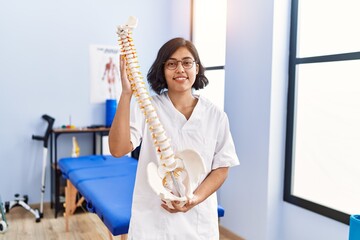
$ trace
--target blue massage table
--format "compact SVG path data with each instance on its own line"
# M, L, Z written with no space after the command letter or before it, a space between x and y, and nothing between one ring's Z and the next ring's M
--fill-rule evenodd
M63 177L67 180L67 184L65 192L65 208L66 230L69 231L68 222L68 217L73 214L76 208L82 204L84 200L87 202L87 209L91 212L96 213L106 226L113 236L122 235L126 235L128 231L131 213L131 207L133 191L138 160L128 156L124 156L120 158L116 158L108 155L91 155L74 158L63 158L59 160L58 165L62 173ZM223 217L225 211L219 204L218 209L218 216ZM76 199L77 191L81 194L82 198L78 201Z

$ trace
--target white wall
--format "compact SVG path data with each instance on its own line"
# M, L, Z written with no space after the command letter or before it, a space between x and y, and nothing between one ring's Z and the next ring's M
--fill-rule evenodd
M225 87L225 110L229 116L232 131L241 165L231 170L231 175L223 187L221 199L226 211L226 216L222 222L224 226L247 239L266 239L267 213L267 183L268 173L270 98L271 78L272 24L272 13L273 5L272 1L230 1L228 3L228 24Z
M287 85L288 41L290 0L263 1L259 0L228 0L228 19L225 98L225 110L228 114L235 143L241 163L239 167L231 169L230 175L221 190L221 202L226 210L225 217L221 220L221 224L235 233L249 240L297 240L304 239L309 240L328 239L332 240L347 239L348 233L348 226L290 204L283 202L283 178Z
M139 24L133 35L138 53L141 70L145 76L156 55L159 47L166 41L175 36L189 37L189 19L174 18L180 14L175 9L181 9L182 13L189 16L189 1L163 0L142 1L138 0L128 1L122 0L88 1L82 0L74 1L19 0L0 2L0 122L0 193L4 201L13 199L13 193L29 194L30 203L40 203L41 166L42 158L42 144L31 140L31 134L44 135L45 125L41 118L42 114L46 113L56 118L55 127L69 123L69 115L72 115L72 123L79 127L94 124L105 124L105 104L90 104L90 96L89 44L96 44L117 46L116 26L125 23L131 14L139 18ZM71 136L65 137L59 137L61 149L58 157L69 156L71 149ZM91 153L91 139L81 134L78 138L82 155ZM48 165L45 201L50 201L50 174Z

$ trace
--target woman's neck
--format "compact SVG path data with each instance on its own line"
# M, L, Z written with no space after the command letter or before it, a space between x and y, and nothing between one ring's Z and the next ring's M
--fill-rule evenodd
M187 119L189 119L198 101L198 99L197 98L193 96L191 92L177 93L168 92L168 95L172 103L177 110L183 114L186 118Z

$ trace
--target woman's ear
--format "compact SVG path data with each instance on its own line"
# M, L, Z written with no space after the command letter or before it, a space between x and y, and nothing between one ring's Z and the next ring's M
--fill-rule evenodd
M196 64L196 74L200 73L199 72L199 64Z

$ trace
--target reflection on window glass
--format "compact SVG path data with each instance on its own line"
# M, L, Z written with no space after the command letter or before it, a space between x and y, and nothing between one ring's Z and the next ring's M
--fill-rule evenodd
M226 33L226 16L227 0L194 0L194 24L193 28L194 34L193 41L196 46L205 67L214 66L221 66L225 65L225 55Z
M360 17L360 0L317 0L315 1L305 0L299 2L298 36L298 57L303 57L325 55L360 51L360 33L359 29Z
M360 59L350 61L344 61L308 64L299 65L297 71L297 95L295 127L293 142L297 144L294 148L294 165L292 194L305 199L337 210L346 213L351 214L360 212L360 126Z

